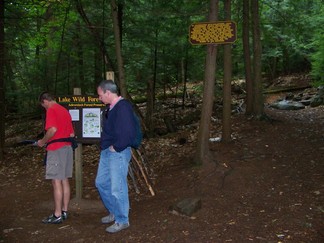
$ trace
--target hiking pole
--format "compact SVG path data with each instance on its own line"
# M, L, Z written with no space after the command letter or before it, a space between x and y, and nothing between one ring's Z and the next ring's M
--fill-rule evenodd
M28 145L35 146L39 146L37 144L37 140L24 140L20 142L19 141L17 145L20 146Z

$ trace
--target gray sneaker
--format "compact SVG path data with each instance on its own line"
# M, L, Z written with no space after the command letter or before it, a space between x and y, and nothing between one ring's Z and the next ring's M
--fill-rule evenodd
M114 223L114 224L106 228L106 231L110 233L115 233L127 228L130 226L129 223L119 224L121 223Z
M68 217L68 212L66 211L62 211L62 212L61 216L63 220L66 220Z
M107 224L112 222L116 219L115 218L113 214L109 214L109 215L102 218L101 221L103 224Z
M63 222L63 220L61 216L57 217L56 218L55 214L51 214L50 216L42 220L43 223L46 224L59 224Z

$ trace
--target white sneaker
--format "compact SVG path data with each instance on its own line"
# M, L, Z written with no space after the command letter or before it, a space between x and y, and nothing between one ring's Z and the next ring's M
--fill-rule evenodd
M107 224L112 222L116 219L115 218L113 214L109 214L109 215L102 218L101 221L103 224Z
M121 223L114 223L114 224L106 228L106 231L110 233L115 233L127 228L130 226L129 223L119 224Z

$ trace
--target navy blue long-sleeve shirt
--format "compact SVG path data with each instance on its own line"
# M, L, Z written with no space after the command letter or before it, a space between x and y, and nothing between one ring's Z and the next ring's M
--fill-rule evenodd
M132 106L130 102L124 99L120 99L108 113L108 117L103 119L103 126L100 143L102 151L108 148L112 145L117 152L121 152L126 148L130 146L136 135L134 115Z

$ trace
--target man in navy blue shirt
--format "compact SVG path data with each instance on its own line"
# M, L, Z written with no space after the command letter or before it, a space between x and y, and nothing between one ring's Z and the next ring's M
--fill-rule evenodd
M96 186L104 205L109 212L109 214L101 219L102 223L106 224L114 222L111 226L107 227L106 231L110 233L115 233L129 227L129 200L127 178L129 163L131 159L131 145L136 135L135 128L135 122L131 103L119 96L117 85L111 80L102 80L97 88L97 91L100 101L107 105L108 113L106 117L104 117L100 143L101 150L100 155L100 159L96 179Z

